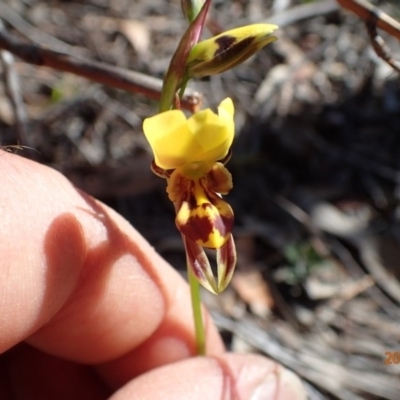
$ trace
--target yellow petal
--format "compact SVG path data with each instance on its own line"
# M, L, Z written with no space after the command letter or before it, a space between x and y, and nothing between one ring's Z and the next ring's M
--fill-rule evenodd
M217 290L219 294L227 287L230 282L234 272L237 260L236 250L234 241L232 235L229 239L221 248L217 249L218 282L218 286Z
M199 145L193 139L193 135L188 126L186 117L182 111L178 110L172 110L155 115L150 118L144 119L143 126L144 133L153 151L155 159L155 163L160 167L166 169L172 169L190 162L190 155L200 151Z
M200 112L192 116L188 121L189 129L194 133L195 139L199 147L199 151L197 153L193 152L190 158L194 161L214 161L222 159L226 156L233 141L234 135L234 124L233 119L222 118L213 113L211 110L207 109Z
M249 25L233 29L222 33L215 38L218 38L224 36L233 36L238 40L242 40L248 37L254 37L258 40L263 40L267 36L274 32L274 31L278 29L278 26L273 24L252 24Z
M229 97L222 101L218 107L218 115L214 114L210 109L204 110L192 116L188 121L191 131L195 133L196 140L201 148L201 153L194 155L194 159L198 161L218 161L226 156L233 141L234 135L234 119L233 121L234 109L233 102Z
M186 119L182 111L178 110L167 111L150 118L144 119L143 128L146 137L149 142L154 154L156 165L166 170L177 168L189 163L207 161L205 162L214 161L224 158L227 154L234 138L234 122L233 117L234 109L232 100L227 98L218 106L218 115L213 112L209 109L203 110Z
M225 120L233 120L234 112L234 105L232 99L228 97L222 101L218 107L218 112L219 116Z

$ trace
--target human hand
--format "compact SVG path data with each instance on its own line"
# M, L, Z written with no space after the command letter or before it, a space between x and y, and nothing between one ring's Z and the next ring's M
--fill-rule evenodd
M76 400L93 400L109 398L113 400L136 399L210 400L223 399L284 399L293 400L305 398L300 381L291 373L276 363L261 356L226 353L215 326L205 312L207 357L196 357L189 291L185 282L122 217L101 203L74 188L62 175L47 167L5 152L0 152L0 207L2 219L0 229L0 398Z

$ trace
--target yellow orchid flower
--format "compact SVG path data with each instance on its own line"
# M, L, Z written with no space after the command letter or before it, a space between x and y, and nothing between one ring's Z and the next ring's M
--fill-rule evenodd
M155 162L157 166L166 170L170 169L174 169L190 163L204 161L216 161L224 158L227 154L232 143L234 135L234 126L233 117L234 107L231 99L227 98L218 106L218 115L207 109L196 113L187 119L181 110L172 110L161 113L146 119L143 124L143 129L146 137L149 142L155 157Z
M241 63L254 54L264 46L278 39L271 35L278 27L272 24L253 24L224 32L216 36L198 43L191 49L187 62L187 72L190 77L202 77L223 72Z
M227 161L234 136L234 107L231 99L227 98L220 103L217 115L209 109L199 111L187 119L181 110L170 110L146 119L143 124L144 133L154 153L153 171L167 179L167 192L176 209L176 224L183 236L189 263L193 273L201 284L214 293L220 293L228 284L232 276L236 262L235 247L231 233L234 218L232 208L221 198L221 194L227 194L232 187L231 175L222 163ZM209 248L217 250L218 282L216 282L203 248Z

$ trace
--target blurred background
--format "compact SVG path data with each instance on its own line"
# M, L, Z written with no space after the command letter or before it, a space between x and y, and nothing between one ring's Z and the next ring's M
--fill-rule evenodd
M234 234L238 250L238 267L230 287L218 297L204 292L203 298L230 349L267 354L302 376L311 399L400 399L400 86L398 73L374 53L364 22L332 0L213 0L204 37L250 23L269 22L279 24L278 40L241 65L226 73L189 83L190 89L201 94L204 107L215 107L224 97L231 96L236 104L236 138L229 167L235 187L227 197L236 214ZM174 225L174 210L165 192L165 181L150 173L151 154L141 129L142 120L157 111L157 101L48 67L33 65L2 54L0 73L0 146L24 145L35 149L10 149L61 171L77 186L110 205L127 218L173 266L184 273L185 257L180 236ZM42 47L162 78L186 24L178 0L1 0L0 9L1 30L16 39ZM7 83L10 69L19 78L20 103L14 107ZM373 2L393 18L400 19L400 6L397 0ZM400 44L395 38L379 31L389 48L392 58L400 58Z

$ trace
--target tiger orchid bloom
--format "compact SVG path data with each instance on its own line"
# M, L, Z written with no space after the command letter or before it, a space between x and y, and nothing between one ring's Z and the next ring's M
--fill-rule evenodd
M202 110L187 118L181 110L169 110L144 120L143 129L146 137L154 153L153 172L167 179L167 192L170 200L174 203L176 211L176 224L182 235L189 265L196 279L206 288L216 294L224 290L232 278L236 262L236 253L232 233L234 217L232 209L222 198L221 194L226 194L232 189L232 177L224 165L230 157L230 149L234 136L234 107L231 99L227 98L220 103L217 114L209 109ZM217 281L215 278L203 248L215 249L217 254Z

